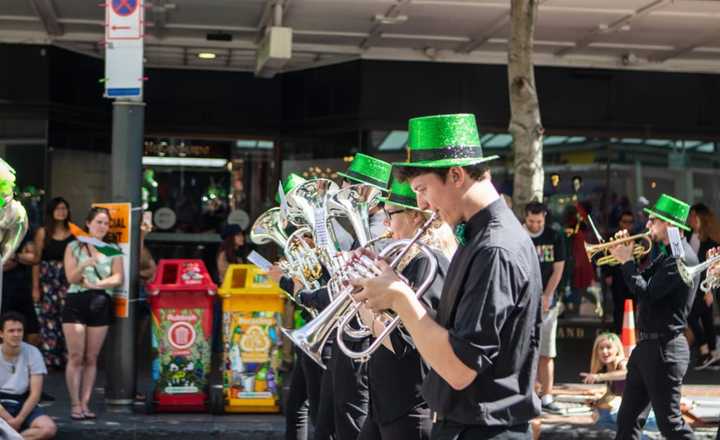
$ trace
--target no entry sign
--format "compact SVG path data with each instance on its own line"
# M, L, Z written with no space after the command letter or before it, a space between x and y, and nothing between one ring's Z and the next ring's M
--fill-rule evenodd
M133 99L142 96L143 66L143 56L144 0L106 0L106 33L105 56L105 97Z
M143 9L142 0L109 0L106 6L106 41L128 40L141 39L143 36L142 28L144 14Z

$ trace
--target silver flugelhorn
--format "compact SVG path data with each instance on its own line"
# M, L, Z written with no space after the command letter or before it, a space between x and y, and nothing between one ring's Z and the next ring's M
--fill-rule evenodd
M692 266L687 266L682 260L678 258L677 263L677 268L679 273L683 280L688 286L692 286L693 281L695 277L715 264L720 262L720 254L708 259L702 263ZM711 287L716 282L715 277L708 277L705 280L701 286L702 291L708 291ZM702 289L704 284L706 289ZM712 279L708 282L708 278Z
M438 264L437 258L428 245L417 242L438 217L434 212L411 239L396 241L387 246L380 252L379 257L386 260L391 259L389 264L392 269L396 268L402 259L413 246L418 246L421 253L425 255L429 262L426 274L422 282L415 290L416 295L419 299L431 286L437 273ZM385 328L365 350L359 351L354 351L347 347L342 337L352 320L359 317L359 310L362 304L352 300L353 304L347 310L338 323L338 330L336 338L336 344L345 355L352 359L362 362L368 361L371 355L381 346L383 341L397 326L400 322L400 316L391 316L389 312L382 313L388 317L385 321ZM367 259L361 259L361 263L366 265L364 272L372 276L378 271L374 267L374 262Z
M322 350L330 334L353 301L351 295L353 289L349 284L351 277L357 277L366 275L366 273L360 272L354 267L352 260L344 260L345 264L336 272L328 283L328 294L333 287L336 294L331 296L331 301L329 305L303 327L294 330L280 329L293 343L324 369L326 368L321 357ZM355 337L369 336L369 329L345 333ZM384 235L376 239L388 238Z
M710 267L708 267L706 277L700 285L700 289L704 292L709 292L715 289L720 288L720 271L714 274L710 272ZM717 262L720 257L720 253L715 256L716 257L711 257L709 260ZM714 262L710 262L710 266L714 265Z

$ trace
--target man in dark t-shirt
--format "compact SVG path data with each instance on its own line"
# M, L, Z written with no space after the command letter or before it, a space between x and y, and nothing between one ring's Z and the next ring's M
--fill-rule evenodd
M546 226L545 221L547 210L544 204L537 202L531 202L526 207L525 226L531 238L536 249L540 265L543 289L542 296L543 317L541 326L539 348L540 353L537 379L540 384L541 403L543 411L554 413L561 413L561 410L553 400L552 390L554 382L554 359L556 355L556 339L558 310L555 292L563 273L565 261L565 249L562 234Z

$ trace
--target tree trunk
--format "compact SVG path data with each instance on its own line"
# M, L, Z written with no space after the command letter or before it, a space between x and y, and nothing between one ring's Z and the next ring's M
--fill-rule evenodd
M544 130L542 125L534 75L533 56L533 46L534 32L539 0L511 0L511 35L508 53L508 79L511 115L509 131L513 138L514 166L513 208L520 217L524 216L524 207L532 200L542 201L544 177L542 154L542 142Z

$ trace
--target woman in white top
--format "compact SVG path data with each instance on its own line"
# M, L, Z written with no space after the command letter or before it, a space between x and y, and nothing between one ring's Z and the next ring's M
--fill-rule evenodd
M68 350L68 363L66 369L66 379L72 405L71 416L73 420L93 419L97 417L88 407L96 377L97 365L97 358L106 337L112 315L111 290L123 284L123 259L117 245L101 246L78 240L67 246L64 259L65 273L70 286L62 316L64 332ZM108 209L94 207L90 211L86 220L86 229L94 243L106 242L110 225L110 215Z

